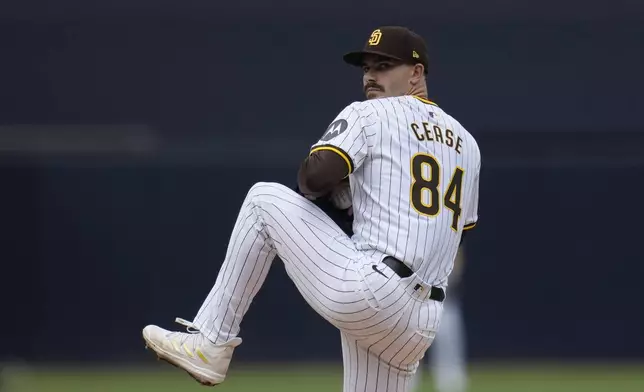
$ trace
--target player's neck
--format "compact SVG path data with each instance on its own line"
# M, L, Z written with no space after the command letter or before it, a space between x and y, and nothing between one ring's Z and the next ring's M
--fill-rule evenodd
M417 86L411 86L409 90L406 95L410 95L415 96L426 99L428 99L427 87L424 85L421 85Z

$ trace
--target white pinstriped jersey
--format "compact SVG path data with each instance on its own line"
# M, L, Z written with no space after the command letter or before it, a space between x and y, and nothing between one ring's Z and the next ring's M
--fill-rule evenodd
M312 146L312 150L329 149L339 153L349 165L354 214L354 239L359 250L393 256L404 262L428 284L447 287L447 277L451 271L463 231L474 227L478 218L479 177L481 162L479 147L470 133L457 121L432 102L413 96L400 96L352 103L339 113L320 140Z

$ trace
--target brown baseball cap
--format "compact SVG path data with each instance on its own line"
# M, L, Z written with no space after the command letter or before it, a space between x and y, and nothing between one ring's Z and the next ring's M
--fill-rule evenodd
M345 54L343 58L346 63L356 66L363 66L363 57L367 54L372 54L390 58L409 64L415 64L419 63L424 65L425 73L427 73L428 63L428 54L426 45L422 37L409 29L405 27L397 26L382 26L373 31L366 42L362 51L356 51Z

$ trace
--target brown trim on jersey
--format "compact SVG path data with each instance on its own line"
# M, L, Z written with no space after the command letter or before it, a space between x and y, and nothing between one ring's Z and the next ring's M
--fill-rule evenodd
M464 225L463 230L469 230L475 227L477 223L478 222L475 222L471 223Z
M414 95L411 96L418 100L424 103L432 105L437 107L439 106L435 103L434 102L422 97Z

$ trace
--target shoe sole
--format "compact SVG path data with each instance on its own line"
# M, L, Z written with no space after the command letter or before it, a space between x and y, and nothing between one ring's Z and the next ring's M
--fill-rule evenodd
M219 381L213 381L213 376L197 371L199 370L188 370L185 365L192 366L192 364L182 358L174 356L173 354L168 352L156 344L143 333L143 338L146 344L146 349L149 348L155 352L159 360L162 360L175 367L184 371L196 381L202 385L207 386L215 386L221 384L225 378L218 374L213 373Z

